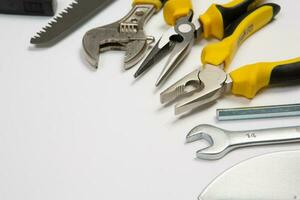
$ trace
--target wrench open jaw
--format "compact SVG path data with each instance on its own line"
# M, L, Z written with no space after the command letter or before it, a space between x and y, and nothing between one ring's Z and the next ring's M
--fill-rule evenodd
M154 14L156 10L153 5L142 4L140 5L135 5L129 13L122 19L114 23L101 27L96 28L89 31L84 35L83 40L83 48L86 55L86 59L93 67L98 68L98 62L100 53L110 50L121 50L125 51L125 59L124 64L125 69L128 69L132 67L142 59L145 55L148 48L150 44L154 42L154 37L147 37L144 32L143 27L150 17Z
M196 127L190 131L186 138L186 143L190 143L198 141L203 139L207 141L210 145L209 147L199 150L198 150L196 154L198 159L206 159L210 160L215 159L219 159L226 155L227 153L233 149L231 145L230 139L230 135L226 132L226 130L221 129L214 126L203 124L205 125L200 125Z
M249 130L239 131L232 131L226 130L213 126L204 124L196 127L191 130L186 137L186 143L190 143L204 139L211 145L206 148L199 150L196 154L198 159L212 160L216 160L221 158L231 151L238 148L256 146L265 145L284 144L300 142L300 126L288 127L273 128L265 129Z

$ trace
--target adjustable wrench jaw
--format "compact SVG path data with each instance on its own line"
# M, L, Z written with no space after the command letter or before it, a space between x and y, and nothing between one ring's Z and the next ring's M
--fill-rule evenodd
M86 55L87 60L93 67L98 68L98 62L100 53L110 50L120 50L125 51L125 69L129 69L133 66L143 58L150 43L154 42L154 37L147 37L144 32L143 27L144 25L155 12L156 8L152 5L142 5L135 5L129 13L129 14L122 19L112 24L101 27L96 28L89 31L84 35L83 40L83 48Z
M126 70L133 66L142 59L145 54L149 44L155 39L145 37L143 30L133 34L131 33L121 33L115 28L109 27L97 28L89 31L85 35L83 39L83 46L86 57L88 61L93 67L98 68L98 62L100 53L111 50L120 50L125 51L125 55L124 66Z

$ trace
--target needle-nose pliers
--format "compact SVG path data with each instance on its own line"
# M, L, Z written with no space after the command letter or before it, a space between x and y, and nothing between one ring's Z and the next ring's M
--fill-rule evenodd
M212 4L204 14L200 15L198 19L194 20L193 19L194 12L193 12L191 0L170 0L166 2L163 10L166 23L173 26L165 33L163 35L146 58L134 76L137 77L143 73L170 52L170 55L168 60L155 85L158 86L166 80L176 68L187 56L191 50L196 40L201 37L206 38L216 38L220 40L227 36L231 32L228 28L235 20L248 11L253 9L263 0L234 0L224 5Z
M280 10L280 6L271 3L263 5L240 18L235 25L231 27L233 31L232 35L219 42L208 45L203 49L202 56L203 70L198 69L192 72L161 93L161 102L164 103L176 100L178 97L184 98L176 105L175 112L177 114L192 110L198 107L206 105L222 97L224 93L229 92L249 98L253 98L260 89L272 83L277 83L289 80L296 80L300 79L300 58L276 63L260 63L243 67L228 74L224 71L228 66L233 58L239 46L250 36L270 22L271 22Z

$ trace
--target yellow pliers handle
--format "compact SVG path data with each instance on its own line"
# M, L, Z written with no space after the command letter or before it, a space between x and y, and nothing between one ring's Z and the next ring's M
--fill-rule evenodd
M167 0L133 0L133 5L147 4L154 5L157 11L160 10L166 1Z
M204 14L199 17L199 20L203 27L203 36L204 38L208 38L213 37L218 39L222 39L227 35L228 37L228 32L226 35L226 28L234 21L242 15L249 11L250 11L256 8L263 0L232 0L232 1L224 5L212 4Z
M206 38L210 37L214 37L220 39L224 38L226 27L243 14L250 10L254 9L259 3L264 0L233 0L225 5L212 4L209 8L204 14L199 17L199 20L203 27L203 36ZM168 0L164 7L164 18L167 24L173 26L176 24L176 20L181 17L187 16L192 8L192 4L191 0Z
M193 9L191 0L168 0L165 5L163 11L165 22L169 25L174 26L176 23L177 19L181 18L182 17L188 16L189 12Z
M240 45L249 37L256 32L273 20L273 19L277 14L280 10L280 6L271 3L269 4L265 4L255 9L254 11L250 12L236 20L236 22L230 26L227 30L231 35L227 37L220 42L213 43L208 45L203 49L201 58L203 64L211 64L217 66L223 66L225 70L228 67Z
M271 85L276 84L280 84L289 83L293 81L300 81L300 57L292 59L278 62L265 62L253 64L248 65L240 68L230 73L230 76L233 82L232 89L233 94L242 96L252 99L261 89Z

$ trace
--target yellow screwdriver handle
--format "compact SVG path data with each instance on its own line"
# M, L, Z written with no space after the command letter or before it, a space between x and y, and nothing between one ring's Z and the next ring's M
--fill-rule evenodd
M294 59L278 62L272 62L258 63L245 66L238 69L230 73L233 82L232 91L233 94L246 97L251 99L262 89L270 85L275 84L280 84L289 83L292 81L300 81L300 57Z
M157 11L159 11L162 7L166 0L133 0L133 5L147 4L154 5Z
M216 38L220 40L224 38L226 34L226 28L234 21L247 12L253 10L257 5L263 1L264 0L232 0L231 2L224 5L212 4L204 14L199 17L199 21L200 21L203 27L203 37L206 38L212 37Z
M259 7L254 10L249 12L236 21L229 29L229 32L233 32L230 36L224 39L223 41L214 43L208 45L203 49L201 58L203 64L211 64L217 66L224 64L225 69L231 62L237 50L242 43L249 37L257 31L272 21L272 20L280 10L280 5L269 3L271 4L266 4Z
M191 0L168 0L165 5L163 10L165 22L169 25L173 26L175 25L178 18L188 16L188 15L192 9L192 4Z

